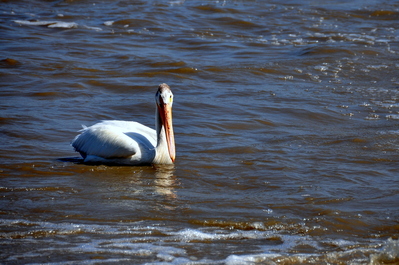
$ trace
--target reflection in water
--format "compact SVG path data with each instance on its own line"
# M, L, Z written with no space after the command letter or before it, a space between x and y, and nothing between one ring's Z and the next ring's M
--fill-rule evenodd
M168 200L173 200L177 198L175 188L179 184L174 175L175 171L174 165L156 165L145 167L117 166L111 166L103 165L93 166L82 164L78 164L79 172L86 177L82 180L87 184L81 184L86 187L94 185L96 188L95 192L103 193L104 197L107 192L118 193L122 198L131 199L137 199L140 197L149 198L155 195L160 195L164 197ZM151 200L156 200L155 198Z
M79 168L80 173L89 171L90 172L96 172L95 178L99 177L97 173L105 170L107 178L111 176L113 185L117 184L113 180L123 177L120 184L126 183L123 179L124 177L128 177L128 184L130 187L135 189L134 193L140 193L140 191L136 189L143 186L144 184L143 180L145 179L147 174L153 175L155 176L153 188L157 194L165 196L168 199L176 199L175 188L177 182L174 175L175 169L175 165L154 165L151 167L135 167L117 166L117 167L102 165L95 166L83 163L83 159L74 157L70 157L66 158L62 158L56 159L59 161L78 164L76 165L84 165L85 169ZM152 172L148 172L147 168ZM153 172L154 168L156 172ZM121 187L122 189L127 187Z
M175 192L176 180L174 176L175 169L174 165L155 165L155 171L156 169L155 176L156 178L154 187L156 191L159 195L163 195L168 199L174 199L178 198Z

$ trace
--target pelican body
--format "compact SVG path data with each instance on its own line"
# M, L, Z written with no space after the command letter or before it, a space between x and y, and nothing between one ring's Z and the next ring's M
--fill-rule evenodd
M148 127L137 122L112 120L100 122L89 127L84 127L71 143L75 150L80 153L86 163L112 164L131 165L156 164L173 164L175 160L175 149L174 134L172 124L172 113L173 95L170 87L166 84L160 84L155 96L156 105L155 124L155 130Z

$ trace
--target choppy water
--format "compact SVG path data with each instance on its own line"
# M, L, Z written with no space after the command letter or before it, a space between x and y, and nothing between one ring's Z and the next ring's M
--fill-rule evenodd
M0 261L5 264L47 263L66 264L325 264L379 264L399 262L399 152L399 25L399 2L395 1L273 1L36 1L3 1L0 5L0 131L1 135L0 168ZM104 119L136 120L152 127L154 122L154 94L159 83L168 82L175 94L174 121L177 149L176 167L130 167L90 166L79 163L78 157L69 144L83 124L88 125Z

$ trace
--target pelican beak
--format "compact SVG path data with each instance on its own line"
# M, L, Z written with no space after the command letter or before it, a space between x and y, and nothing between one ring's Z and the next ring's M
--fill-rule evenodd
M166 139L168 147L169 155L173 163L175 160L175 146L174 133L172 123L172 108L170 104L165 104L165 103L160 106L159 105L160 111L160 115L165 129Z

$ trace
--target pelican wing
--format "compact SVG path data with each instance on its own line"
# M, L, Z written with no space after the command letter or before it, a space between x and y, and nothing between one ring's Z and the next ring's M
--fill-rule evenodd
M105 158L128 158L136 155L140 157L148 155L155 152L156 138L155 130L136 122L116 121L104 121L83 129L81 134L76 137L72 142L72 146L85 157L90 155Z

